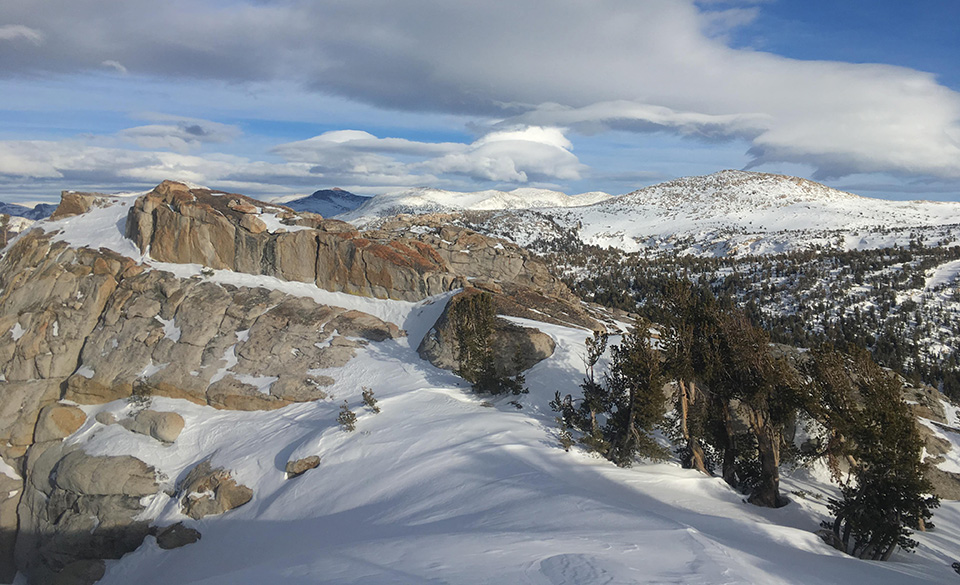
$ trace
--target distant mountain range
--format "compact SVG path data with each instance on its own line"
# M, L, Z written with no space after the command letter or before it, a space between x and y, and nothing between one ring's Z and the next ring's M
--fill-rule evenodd
M458 193L425 188L375 196L366 204L340 217L361 227L376 224L379 218L401 213L449 212L462 214L461 221L482 232L509 239L525 247L541 242L574 237L586 244L616 248L627 252L674 253L714 256L770 254L817 247L846 250L905 246L918 238L932 244L960 239L960 202L892 201L857 196L800 178L774 174L728 170L705 176L682 178L617 196L594 192L573 197L551 191L524 189L507 192Z
M599 192L591 192L572 196L552 190L531 188L521 188L510 191L486 190L475 192L459 192L428 188L414 188L407 190L379 195L367 200L363 205L345 214L339 218L359 225L384 217L403 213L410 214L440 213L473 210L506 210L552 208L563 208L585 206L612 199L610 194Z
M339 188L318 190L305 198L298 195L275 198L270 202L284 205L296 211L316 213L326 217L336 216L354 210L370 200L370 197L360 196Z
M17 204L0 202L0 214L20 217L36 221L50 216L56 208L56 204L39 203L32 207Z

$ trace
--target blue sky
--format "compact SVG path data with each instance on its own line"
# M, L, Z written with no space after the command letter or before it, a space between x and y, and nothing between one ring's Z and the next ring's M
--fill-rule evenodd
M755 0L459 0L351 0L169 0L20 0L0 7L0 201L55 200L62 189L141 191L169 177L256 196L288 195L337 186L368 194L421 185L460 190L541 186L573 193L597 190L622 193L676 177L739 168L798 175L867 196L960 200L960 49L954 23L960 21L960 3L952 1L878 2Z

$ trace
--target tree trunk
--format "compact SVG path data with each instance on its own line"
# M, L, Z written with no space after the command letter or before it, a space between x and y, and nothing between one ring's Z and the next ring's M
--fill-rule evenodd
M733 421L728 401L722 404L722 414L724 423L725 441L723 452L722 473L722 477L727 484L736 489L740 486L737 478L736 459L736 453L734 439Z
M761 477L756 490L749 498L750 503L761 506L774 508L781 507L786 504L779 492L779 457L780 439L779 432L773 428L769 421L755 411L751 410L750 417L750 422L757 440L759 457L761 466Z
M705 456L698 439L691 436L688 423L690 405L695 401L695 386L692 380L689 384L689 388L683 380L678 380L678 385L680 389L681 427L681 432L689 450L689 460L684 462L687 467L695 469L706 475L710 475L705 463Z

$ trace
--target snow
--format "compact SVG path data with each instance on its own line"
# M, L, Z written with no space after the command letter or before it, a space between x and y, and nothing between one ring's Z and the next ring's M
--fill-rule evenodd
M139 261L142 255L136 245L124 236L127 215L134 199L141 194L137 193L110 197L105 200L110 203L102 207L95 207L86 213L54 221L47 220L35 223L47 233L58 232L53 241L66 241L73 247L88 247L94 249L104 247Z
M463 193L430 188L416 188L376 196L356 209L342 214L338 218L361 226L375 218L402 213L414 213L418 214L467 210L489 210L551 208L564 208L590 205L612 198L609 194L598 192L585 193L571 196L560 192L543 189L529 188L520 188L509 192L494 190Z
M292 232L312 229L306 226L290 225L282 223L276 212L271 213L267 212L263 212L258 217L267 225L267 230L271 233L276 233L280 231Z
M586 330L510 318L518 324L538 326L558 342L555 354L526 373L530 394L495 398L473 395L460 379L415 357L416 337L368 344L340 373L328 399L265 412L224 411L169 398L153 397L151 409L179 411L187 423L179 439L171 445L93 421L97 412L129 413L130 405L123 401L84 407L89 421L68 440L96 455L132 454L159 468L171 488L193 465L206 458L255 490L252 502L226 514L195 521L182 516L175 499L160 495L147 500L144 516L163 526L180 520L201 530L201 542L163 552L150 537L137 551L109 564L103 585L167 583L233 584L298 583L370 584L375 583L539 584L652 583L813 583L866 582L884 584L948 582L955 578L949 566L960 538L960 505L949 501L936 512L937 531L916 536L922 542L916 555L897 554L889 563L868 563L847 557L825 545L812 533L827 515L824 497L836 495L836 489L818 482L813 471L786 475L783 487L794 503L776 511L749 506L719 478L709 478L669 462L622 469L576 448L567 454L558 446L549 402L555 391L573 392L581 378ZM287 460L319 454L321 466L295 479L284 479ZM335 420L344 399L358 415L356 432L341 431ZM383 411L376 415L361 406L361 387L372 387ZM371 301L385 305L380 314L396 312L395 301ZM417 316L409 318L432 322L433 314Z
M932 275L927 278L924 288L924 291L936 290L948 286L956 284L957 280L960 275L960 260L942 264L932 271Z
M21 480L21 477L17 471L2 458L0 458L0 474L4 475L10 478L17 480Z
M174 319L165 320L158 316L153 317L163 325L165 337L175 342L179 341L181 334L181 329L175 325Z
M825 499L838 496L822 467L784 472L782 490L793 502L777 511L750 506L721 480L680 468L676 462L642 463L624 470L574 447L569 454L558 446L554 414L547 405L556 392L575 393L582 378L587 330L511 318L514 323L537 327L557 341L555 354L525 373L529 395L494 397L474 395L463 380L418 358L416 348L455 291L417 303L375 299L321 290L310 284L144 259L123 234L128 201L115 197L115 204L75 218L38 224L74 246L110 247L156 269L224 284L266 288L372 314L407 330L407 337L365 345L345 367L336 369L328 399L260 412L228 411L163 397L150 398L150 408L181 413L186 426L175 443L166 445L146 436L94 421L99 411L129 417L138 405L125 401L81 406L89 418L67 441L95 455L133 455L158 468L164 489L172 489L196 463L208 459L254 490L252 502L226 514L195 521L180 514L177 498L161 493L144 499L141 518L162 526L181 521L200 530L203 540L179 549L162 552L150 536L138 550L108 564L102 584L202 583L207 585L429 583L539 585L621 583L872 583L880 585L954 582L953 563L960 540L960 503L945 501L935 514L936 530L914 536L920 543L916 555L895 554L891 562L875 563L852 559L826 545L813 533L829 515ZM665 204L646 217L642 202L622 197L591 206L561 209L570 225L583 221L585 238L624 245L660 244L682 225L716 241L724 226L755 223L789 209L782 229L828 227L830 214L854 201L849 194L823 193L806 183L783 189L775 202L746 209L730 203L723 224L711 215L726 199L704 179L703 198L668 208L669 189L653 192ZM722 250L767 250L790 246L797 235L764 234L761 238L739 234ZM932 222L957 216L956 207L902 204L895 218L927 213ZM285 479L286 461L319 454L321 466L295 479ZM494 192L481 192L461 204L501 209L513 203ZM344 432L335 421L344 399L358 415L356 432ZM225 378L237 363L236 348L249 333L240 331L214 380ZM944 465L960 467L958 434L932 426L956 446ZM360 403L363 387L372 388L383 412L375 415ZM168 339L180 337L174 321L158 318ZM842 241L844 246L873 245L885 236ZM275 378L246 379L265 392ZM957 426L958 412L948 408L950 426ZM8 464L0 462L0 474L16 473ZM91 378L95 372L84 366L76 373ZM741 192L749 192L749 175L740 182ZM511 193L536 201L537 192ZM865 222L880 217L870 208Z
M22 327L18 321L10 331L11 334L14 341L18 340L25 334L25 330Z

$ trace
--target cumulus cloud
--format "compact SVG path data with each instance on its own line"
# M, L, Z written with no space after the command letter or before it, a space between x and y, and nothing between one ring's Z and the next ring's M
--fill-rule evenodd
M42 70L67 72L95 68L119 54L131 70L159 76L247 81L294 80L310 88L383 107L504 118L520 117L524 124L553 124L564 110L574 128L594 132L608 128L673 132L710 139L734 137L748 141L753 164L786 162L812 165L823 176L878 172L947 178L960 177L960 94L939 84L933 75L901 67L798 60L729 46L723 31L748 23L763 6L759 0L722 2L685 0L556 0L546 12L537 0L461 0L457 2L376 0L290 0L283 2L200 0L49 0L40 11L33 0L6 4L2 10L7 20L28 31L45 31L44 42L4 56L0 75ZM471 158L461 151L442 153L451 172L469 172L488 177L523 176L524 168L510 169L498 152L503 143ZM374 140L366 154L391 158L397 157ZM6 34L29 39L23 31Z
M38 46L43 42L44 38L43 34L38 30L22 25L4 25L0 27L0 40L7 40L11 41L23 39Z

